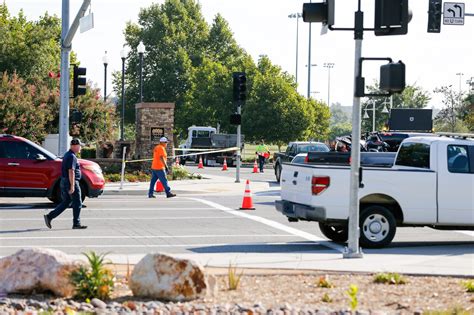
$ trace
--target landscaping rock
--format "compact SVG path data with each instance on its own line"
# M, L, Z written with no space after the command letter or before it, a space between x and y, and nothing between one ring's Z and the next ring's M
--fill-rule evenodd
M168 255L160 254L148 254L135 266L130 279L129 286L135 296L146 297L150 297L161 300L176 301L187 301L199 298L205 296L208 288L207 281L202 267L195 262L190 260L176 258Z
M69 277L70 272L76 269L79 265L64 253L60 251L48 249L34 248L36 249L23 249L12 255L0 259L0 273L2 276L0 279L0 292L13 293L23 293L42 292L49 291L60 297L71 297L74 293L74 287L71 283Z

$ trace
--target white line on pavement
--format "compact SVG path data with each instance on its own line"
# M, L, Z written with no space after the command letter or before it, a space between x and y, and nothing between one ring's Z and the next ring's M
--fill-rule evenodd
M292 237L295 235L289 234L252 234L234 235L228 234L230 235L176 235L178 236L170 235L128 235L106 236L91 236L93 235L85 236L55 236L25 237L0 237L0 240L28 240L51 239L159 239L188 238L210 238L217 237L221 238L244 237Z
M228 208L222 205L206 200L198 198L188 198L194 200L195 200L230 214L252 220L280 230L311 241L320 243L326 247L337 250L341 252L344 252L344 247L340 245L330 242L315 235L293 228L289 227L285 225L271 220L242 212Z
M239 246L278 246L282 245L286 247L287 246L310 246L314 247L316 245L313 243L296 243L276 242L271 243L216 243L212 244L208 243L198 244L152 244L148 245L144 244L134 244L126 245L122 244L112 245L102 245L104 244L97 245L72 245L74 244L66 245L1 245L0 248L145 248L154 247L171 248L176 247L180 248L187 247L207 247L226 246L230 246L234 247Z
M99 209L95 209L91 207L86 207L88 208L83 208L81 213L85 213L89 211L91 212L108 211L125 211L129 212L134 211L154 211L158 212L163 211L185 211L208 210L217 210L214 208L170 208L166 209L152 208L119 208ZM37 211L47 210L43 208L37 209L39 208L35 209L25 209L20 212L22 213L26 213L30 211L39 212ZM17 211L17 209L1 209L2 211L7 210ZM49 210L53 210L51 209L46 209Z
M221 216L205 217L201 216L187 217L103 217L105 218L97 217L91 217L82 215L82 218L88 220L88 221L93 220L111 220L109 221L118 220L190 220L190 219L194 220L198 220L202 219L206 220L211 219L235 219L235 217L229 216ZM0 218L0 222L13 221L44 221L44 218L12 218L6 219ZM62 218L58 218L53 221L69 221L72 219Z

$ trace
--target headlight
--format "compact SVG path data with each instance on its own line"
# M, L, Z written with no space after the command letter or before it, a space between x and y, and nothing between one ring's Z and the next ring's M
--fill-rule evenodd
M101 175L102 175L102 171L100 167L96 165L86 165L82 167L85 169L93 172L96 174Z

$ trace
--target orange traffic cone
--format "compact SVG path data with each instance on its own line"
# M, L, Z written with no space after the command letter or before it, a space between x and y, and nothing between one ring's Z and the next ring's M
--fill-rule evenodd
M228 170L227 161L226 163L226 158L224 158L224 161L222 171L227 171Z
M257 160L255 160L252 173L259 173L257 162Z
M203 165L202 157L200 157L199 160L198 169L203 169L204 168Z
M155 188L155 192L164 192L165 190L163 184L162 185L161 181L158 180L156 183Z
M179 167L180 166L180 162L179 157L176 157L175 166Z
M242 208L241 206L240 210L255 210L254 206L253 208L253 203L249 184L250 184L249 180L246 181L246 186L242 204Z

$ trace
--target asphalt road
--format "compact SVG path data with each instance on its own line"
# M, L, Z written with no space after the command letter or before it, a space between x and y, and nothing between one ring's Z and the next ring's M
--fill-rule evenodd
M342 257L343 246L325 240L316 223L304 222L290 223L273 208L274 200L279 199L279 186L275 181L273 171L267 168L263 174L253 174L244 168L241 180L249 179L253 182L268 182L267 189L253 192L253 200L256 210L236 210L241 206L243 192L199 194L185 193L169 200L160 195L155 199L149 199L144 196L102 196L98 199L86 199L87 208L82 211L82 223L90 227L86 230L72 230L72 215L69 209L54 221L52 230L45 228L42 216L54 206L45 199L35 198L0 198L0 256L9 255L24 247L45 247L58 249L77 256L86 251L108 252L115 262L135 262L148 252L162 252L198 258L203 264L224 265L231 263L247 264L256 267L309 268L318 266L323 269L338 265L333 261ZM448 267L454 263L465 268L459 274L474 274L474 249L473 232L438 231L427 228L399 228L392 245L387 248L367 251L365 256L386 257L385 268L390 268L394 258L405 257L413 272L420 272L415 266L423 262L444 274L455 273L456 266ZM199 173L235 177L234 169L222 173L218 167L212 168L208 167ZM191 172L199 170L189 167ZM450 267L454 272L446 272ZM358 264L352 264L356 270Z

